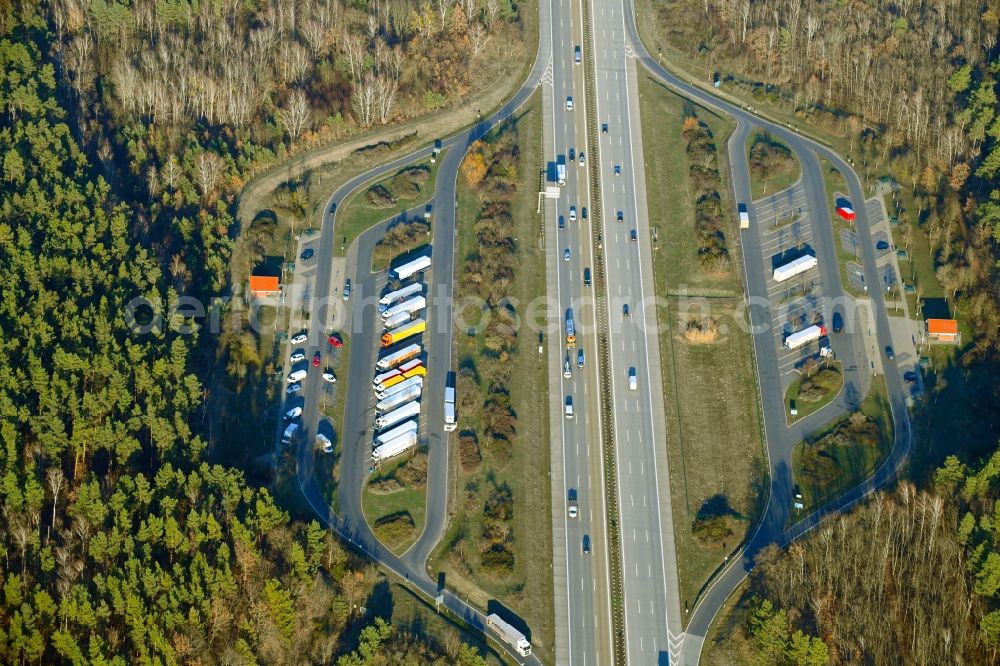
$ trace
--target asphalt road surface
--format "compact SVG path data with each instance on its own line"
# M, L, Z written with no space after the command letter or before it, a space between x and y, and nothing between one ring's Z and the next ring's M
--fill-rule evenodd
M557 663L586 665L611 664L612 646L605 505L595 313L592 298L594 286L584 285L584 270L593 270L591 198L587 149L586 88L583 63L575 63L575 49L583 46L582 3L569 0L553 0L551 29L552 58L543 89L544 154L552 187L556 185L554 163L565 163L566 181L558 199L546 200L545 231L548 297L556 306L551 314L548 339L549 405L553 490L553 540ZM575 349L567 349L565 323L568 314L573 317L577 340ZM568 496L575 491L579 508L577 518L568 517ZM567 399L573 402L573 418L565 418ZM590 553L584 551L584 538L590 541ZM579 353L583 352L583 368L579 367Z

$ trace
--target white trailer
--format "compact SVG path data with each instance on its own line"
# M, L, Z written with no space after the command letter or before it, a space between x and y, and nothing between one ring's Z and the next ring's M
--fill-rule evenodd
M415 358L421 353L422 349L419 344L411 344L397 351L384 356L378 360L376 366L379 371L387 371L404 362Z
M388 387L383 390L376 391L376 397L380 400L384 400L402 391L408 390L412 387L422 387L423 381L423 376L418 375L409 378L392 386Z
M444 415L444 431L449 432L454 431L457 427L455 404L455 388L447 385L445 388Z
M784 343L785 347L791 350L795 349L820 338L826 335L826 331L825 327L817 325L813 325L795 333L788 335L785 339Z
M401 289L388 293L379 300L379 307L380 313L397 303L405 300L415 295L422 294L424 286L422 283L413 283L401 288Z
M492 614L487 617L487 627L492 630L506 643L512 646L520 656L531 656L531 646L524 634L502 619L496 614Z
M382 313L383 320L387 321L391 318L400 314L404 313L412 316L426 308L426 300L424 296L416 296L408 300L397 304Z
M390 278L397 280L404 280L416 274L427 270L431 265L431 258L426 256L420 256L402 265L390 270Z
M420 401L414 400L376 419L374 424L376 429L388 428L407 419L417 417L420 412Z
M413 386L406 390L399 392L380 400L376 405L376 410L380 416L385 414L410 401L420 397L422 388L421 386Z
M818 262L816 257L811 255L804 255L773 270L773 279L777 282L782 282L807 271L817 266Z
M401 367L399 367L376 375L372 382L374 390L377 390L377 387L384 382L396 376L403 374Z
M406 422L393 428L386 432L375 437L374 442L376 448L400 436L409 432L416 432L418 429L417 421L415 419Z
M411 318L411 314L405 311L401 311L385 319L383 323L386 330L390 330L409 322Z
M418 443L418 436L416 431L411 431L402 435L379 446L373 450L372 457L373 462L378 463L387 459L403 453Z

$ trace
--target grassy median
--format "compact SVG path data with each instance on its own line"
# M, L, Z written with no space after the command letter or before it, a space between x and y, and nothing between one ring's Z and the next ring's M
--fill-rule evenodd
M726 145L733 128L728 121L669 92L648 76L639 76L650 225L659 242L653 244L656 295L662 300L657 312L667 428L667 447L682 605L691 609L702 587L746 536L763 503L766 478L751 338L743 325L742 259L734 204L731 200ZM707 233L717 234L711 244L704 239Z

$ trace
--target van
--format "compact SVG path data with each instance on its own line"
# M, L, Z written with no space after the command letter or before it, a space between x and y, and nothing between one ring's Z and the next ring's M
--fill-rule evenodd
M574 61L577 66L582 63L582 57L581 46L577 45L575 48L575 52Z
M583 349L579 349L577 355L577 365L580 369L584 368L585 362L585 357Z
M566 107L567 111L572 111L574 107L573 100L572 96L568 96L566 102Z
M590 268L583 268L583 281L585 286L591 286L591 273Z
M290 373L286 379L287 383L291 384L302 381L306 378L307 374L306 370L301 369Z
M299 427L298 424L293 423L293 424L288 425L283 434L282 439L282 443L285 445L290 445L292 441L296 434Z
M565 400L565 419L572 419L574 415L574 411L573 402L572 396L567 396Z

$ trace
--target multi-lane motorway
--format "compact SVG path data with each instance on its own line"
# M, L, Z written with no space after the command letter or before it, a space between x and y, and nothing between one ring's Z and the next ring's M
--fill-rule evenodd
M643 306L653 293L635 74L638 62L679 93L734 117L739 126L729 146L736 199L750 201L743 140L751 127L762 127L784 141L799 155L812 208L823 211L823 182L815 161L818 152L844 173L853 202L863 202L861 182L845 162L829 149L667 73L639 41L630 0L591 0L592 42L586 50L594 73L593 90L587 90L583 66L575 65L574 48L583 44L582 3L565 0L540 2L540 47L529 77L517 94L494 116L442 142L445 152L435 195L434 255L427 342L434 359L428 379L428 403L424 420L430 451L426 528L415 546L398 558L376 541L361 514L360 496L369 436L364 390L349 394L342 449L339 517L328 508L313 477L313 436L318 425L321 378L313 371L304 383L304 434L297 452L299 483L308 502L321 517L363 551L431 597L443 592L425 571L426 558L443 531L446 515L446 441L440 432L442 387L450 362L451 333L450 296L453 275L455 180L465 149L520 106L543 81L546 162L566 157L568 177L558 200L548 200L545 235L550 295L558 304L548 342L553 462L554 531L557 662L574 664L611 663L612 642L601 441L610 434L616 449L627 657L630 663L697 663L702 641L715 614L752 566L752 557L768 543L786 543L815 525L826 512L843 507L890 480L908 452L910 434L899 373L890 359L881 358L895 422L896 447L872 479L786 531L791 501L790 451L801 432L785 427L780 372L761 366L760 382L771 471L771 488L766 513L743 553L717 577L692 612L684 634L678 592L665 449L665 437L654 310ZM610 356L612 433L601 432L596 313L582 276L584 268L594 269L595 253L590 225L600 225L607 280L607 350ZM352 179L331 196L318 241L311 295L329 299L336 209L346 196L366 183L429 155L430 146ZM352 343L347 372L355 386L365 386L373 353L373 307L353 307ZM361 236L351 263L356 299L375 296L378 277L367 271L378 229ZM585 361L581 369L572 350L569 378L564 376L564 316L572 308ZM598 154L585 157L599 160L599 190L591 192L586 166L579 166L579 151L587 151L588 132L598 132ZM330 315L314 308L306 356L321 350ZM870 295L880 347L890 344L887 313L880 292ZM768 285L763 270L747 266L747 292L752 301L766 303ZM479 629L485 624L481 613L445 591L445 605ZM867 283L878 284L872 244L860 243ZM773 334L754 335L759 364L774 356ZM744 256L760 262L760 235L743 233ZM567 517L566 499L570 488L578 492L580 517ZM865 206L856 205L858 237L869 239ZM753 324L771 322L766 305L750 308ZM589 95L596 103L597 127L587 127L585 111ZM583 219L583 207L593 210L594 195L600 195L600 219ZM564 418L565 398L573 396L574 418ZM637 381L633 390L627 377L634 367ZM592 545L588 554L582 546L585 534ZM577 219L571 222L568 207L575 206Z

